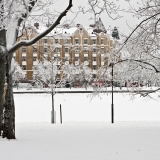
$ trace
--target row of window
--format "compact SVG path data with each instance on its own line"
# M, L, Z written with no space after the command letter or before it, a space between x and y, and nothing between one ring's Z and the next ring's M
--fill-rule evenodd
M54 51L56 53L61 52L61 48L55 48ZM23 54L24 53L26 53L26 49L24 46L22 49ZM48 48L44 48L44 52L47 53L48 52ZM69 48L65 48L65 52L68 53L69 52ZM80 52L79 48L77 48L76 47L75 52ZM33 48L33 52L37 52L37 49L35 48ZM95 48L94 47L92 51L95 52L98 50ZM84 48L84 52L88 52L88 50ZM104 52L104 48L101 48L101 52Z
M97 44L97 40L96 39L92 39L92 44ZM83 42L84 44L88 44L88 39L84 39ZM75 40L75 44L79 44L79 40L77 37ZM48 39L43 39L43 41L46 45L48 43ZM57 44L59 43L59 40L58 39L54 39L54 43ZM100 42L100 44L104 44L104 39L101 39ZM70 42L68 41L70 40L66 39L64 40L66 44ZM108 42L109 44L109 41Z
M22 56L22 61L26 61L26 56ZM33 57L33 61L36 61L37 59L37 57Z
M26 65L22 65L22 69L25 70L27 69ZM93 66L94 71L97 67L96 65L93 65ZM57 67L60 69L60 66Z
M54 43L56 44L60 43L60 39L54 39ZM88 39L86 38L84 38L83 42L84 44L88 44ZM74 44L79 44L79 39L77 38L75 38L74 42L76 43ZM92 39L92 44L97 44L97 39ZM104 44L104 38L101 38L100 40L100 44ZM48 43L48 39L43 39L43 43L46 44ZM69 43L69 39L64 39L64 41L67 45ZM21 38L24 40L25 40L25 38ZM109 40L108 43L109 45Z
M92 44L97 44L97 40L96 39L92 39ZM77 37L75 40L75 44L79 44L79 39ZM84 44L88 44L88 39L84 39L83 42ZM104 39L101 39L100 42L100 44L104 44ZM108 43L109 43L109 42L108 41Z
M22 56L22 61L26 61L26 56ZM36 61L37 59L37 57L33 57L33 61ZM88 57L84 57L84 61L87 61L88 59ZM75 61L78 61L79 57L75 57ZM96 61L96 57L93 57L93 61Z
M25 52L26 54L26 47L22 47L22 52ZM37 52L37 49L35 48L33 48L33 52Z

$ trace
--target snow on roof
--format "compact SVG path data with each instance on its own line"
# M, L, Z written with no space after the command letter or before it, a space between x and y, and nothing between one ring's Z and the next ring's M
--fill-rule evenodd
M110 38L111 38L111 30L110 28L106 29L103 24L100 18L95 25L91 25L88 27L84 27L80 24L77 24L77 27L65 28L56 27L56 28L52 30L49 34L46 35L49 36L53 36L59 38L57 37L61 38L61 37L65 38L69 38L74 35L74 34L80 27L84 29L88 32L88 35L92 38L97 37L97 35L103 34ZM38 29L36 26L31 27L38 33L40 33L45 31L45 30L49 27L40 25L39 27L38 25Z
M98 22L97 20L95 24L89 26L93 28L93 32L99 33L103 32L106 33L107 31L102 22L100 18L99 18Z

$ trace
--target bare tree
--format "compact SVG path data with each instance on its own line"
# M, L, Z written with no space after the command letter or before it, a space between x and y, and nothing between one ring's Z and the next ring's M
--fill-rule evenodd
M136 27L132 29L131 33L122 41L121 45L117 51L113 54L116 58L120 53L121 57L118 63L121 63L122 67L121 74L120 74L127 82L131 84L137 81L138 85L141 86L141 84L146 85L150 85L158 87L155 90L149 91L145 93L141 93L142 96L145 96L149 94L154 92L159 91L159 85L160 77L159 79L160 67L160 42L159 44L160 38L160 1L158 0L142 0L137 3L139 4L134 7L130 4L130 8L129 8L128 12L130 12L139 19L139 23Z
M72 6L72 0L69 0L69 1L68 5L64 11L53 17L55 18L52 24L43 32L39 34L35 37L32 39L28 40L24 40L17 42L16 41L21 32L22 34L23 32L23 27L29 18L33 18L34 16L30 14L34 11L36 11L43 10L45 6L47 6L53 3L53 1L47 1L45 4L43 1L31 0L0 0L0 10L1 14L0 21L1 19L0 26L0 76L0 127L0 131L3 137L5 137L9 139L15 139L15 112L13 95L12 86L12 76L10 71L11 69L11 61L13 54L19 47L24 46L28 46L34 43L46 35L51 31L58 25L60 24L61 19L65 16ZM3 97L5 79L5 76L7 79L7 89L4 101ZM44 12L43 15L46 16L46 12Z
M12 78L10 70L11 70L11 61L13 54L16 50L22 46L28 46L33 44L40 39L45 36L53 30L56 26L60 25L61 20L68 12L72 6L72 0L69 0L68 5L61 13L59 11L55 12L49 12L49 6L55 3L57 1L48 0L44 2L43 0L0 0L0 63L0 76L1 74L0 81L0 132L3 137L7 137L9 139L15 139L15 114L13 94L12 87ZM102 12L107 12L109 17L115 19L120 16L116 13L119 9L114 2L110 2L106 0L102 1L98 0L88 0L90 8L86 10L82 7L79 7L79 11L75 13L81 12L86 13L84 12L89 12L93 13L94 17L94 24L98 20ZM44 24L48 22L47 26L48 28L44 31L39 34L32 39L28 38L27 40L23 40L16 42L19 36L22 36L24 30L27 25L34 21L39 21ZM7 87L7 91L5 95L5 99L3 99L4 86L5 80L6 76ZM68 27L68 24L63 24L62 26ZM36 22L35 25L38 29L38 25ZM113 18L112 15L116 15Z

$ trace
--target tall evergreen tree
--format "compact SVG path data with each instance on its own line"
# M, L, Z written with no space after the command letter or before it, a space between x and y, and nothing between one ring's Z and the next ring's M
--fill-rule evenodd
M118 39L119 40L120 39L119 34L117 27L114 27L113 31L112 32L112 37Z

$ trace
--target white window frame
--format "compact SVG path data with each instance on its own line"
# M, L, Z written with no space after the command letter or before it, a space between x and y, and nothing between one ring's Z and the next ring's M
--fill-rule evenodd
M79 39L78 38L75 38L75 44L79 44ZM78 41L76 42L76 41ZM77 42L78 42L78 43Z
M87 46L88 43L88 39L86 38L84 38L84 46L86 44Z
M27 69L26 65L22 65L22 70L26 70Z
M48 43L48 39L46 38L42 40L44 41L43 42L46 44Z
M47 53L48 52L48 48L44 48L44 53Z
M105 39L101 38L101 45L104 44L104 40ZM103 43L102 44L102 42L103 42Z
M26 53L26 47L22 47L22 53Z
M26 61L26 56L22 56L22 61Z
M97 40L96 39L92 39L92 44L96 44L97 44ZM95 40L95 43L94 42Z

